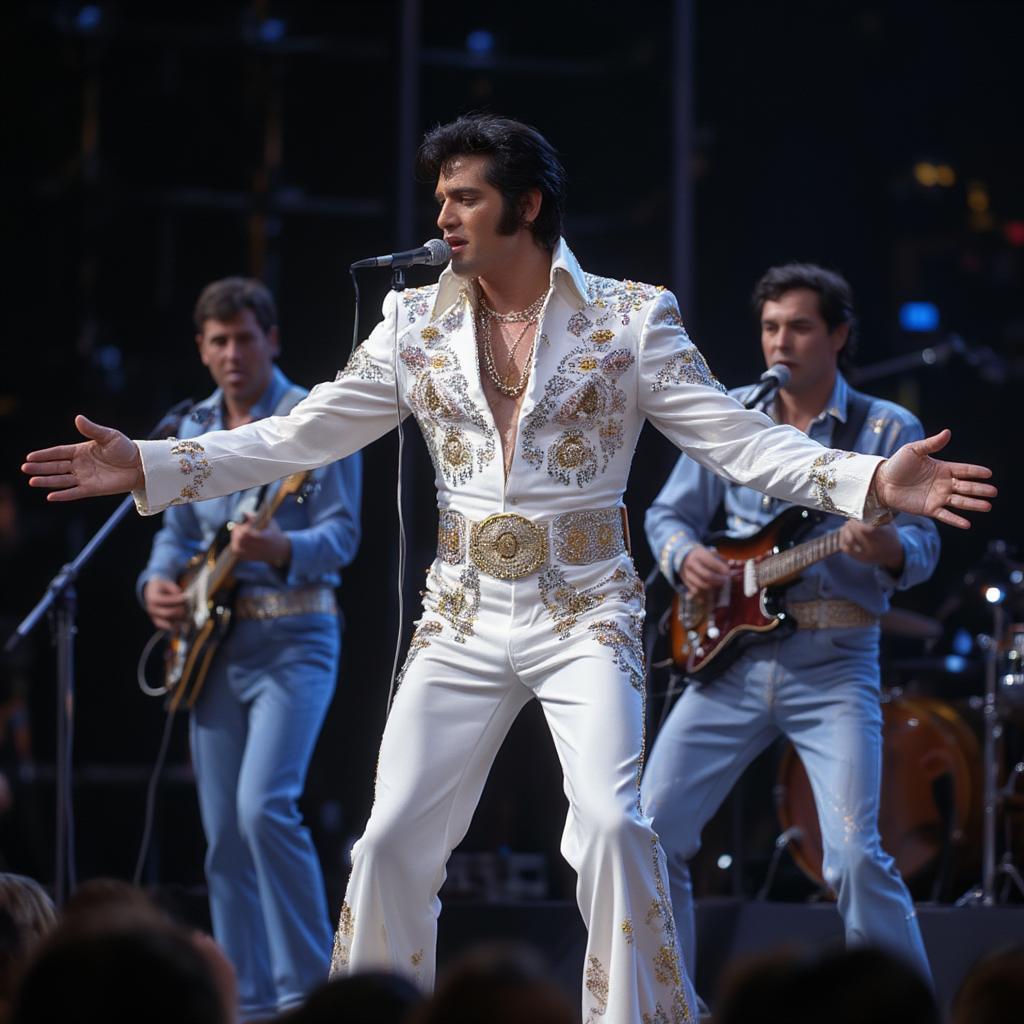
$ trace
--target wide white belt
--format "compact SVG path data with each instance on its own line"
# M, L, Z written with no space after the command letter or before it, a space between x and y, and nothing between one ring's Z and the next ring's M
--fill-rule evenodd
M624 507L614 506L602 509L567 512L549 519L532 520L515 513L499 513L478 521L471 521L455 510L441 509L438 536L438 557L447 564L458 565L468 562L480 571L499 579L516 580L527 576L553 561L570 565L584 565L612 558L629 550Z

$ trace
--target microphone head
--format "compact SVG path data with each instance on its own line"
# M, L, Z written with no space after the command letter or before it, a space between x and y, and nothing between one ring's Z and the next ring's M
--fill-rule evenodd
M430 257L425 263L429 266L437 266L447 263L451 257L451 246L441 238L431 238L424 243L424 248L428 249L430 253Z
M778 388L785 388L789 383L791 376L791 372L788 366L781 363L777 363L770 367L761 375L760 380L763 382L773 381Z

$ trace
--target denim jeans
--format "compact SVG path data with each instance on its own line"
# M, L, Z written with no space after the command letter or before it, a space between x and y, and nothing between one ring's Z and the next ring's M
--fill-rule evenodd
M320 614L304 614L275 619L237 622L219 653L191 717L191 740L202 821L207 840L206 873L214 935L236 968L242 1018L268 1016L298 1003L327 977L332 936L321 869L314 846L297 808L312 752L335 687L340 643L337 618Z
M927 978L931 977L912 900L891 858L882 848L878 831L881 767L881 710L879 701L878 628L871 628L804 630L784 639L764 642L751 648L720 677L704 685L690 686L679 699L655 740L642 785L642 802L667 855L671 894L684 960L693 968L696 944L691 877L687 863L699 850L701 833L747 765L781 733L792 741L806 769L812 787L823 839L825 879L835 892L848 943L870 943L901 954Z

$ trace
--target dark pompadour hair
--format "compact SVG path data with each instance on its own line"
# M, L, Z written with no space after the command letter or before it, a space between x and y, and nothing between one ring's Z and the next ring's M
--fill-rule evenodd
M247 308L251 310L265 333L278 323L276 304L268 288L261 282L255 279L234 276L214 281L205 287L198 298L193 315L196 330L202 334L204 322L209 319L225 321L231 319Z
M486 175L488 182L502 193L504 211L498 230L503 234L512 234L522 226L521 201L526 191L535 188L540 191L542 200L540 211L530 227L536 241L549 250L554 248L562 232L566 186L565 170L554 148L536 129L518 121L490 114L470 114L444 125L438 125L426 134L418 154L419 172L427 180L434 180L442 173L448 173L457 157L479 155L489 157Z
M853 305L852 289L844 277L838 273L811 263L793 262L770 268L757 283L751 296L755 314L760 319L766 301L776 301L786 292L797 289L810 289L818 294L819 312L831 332L844 323L848 326L848 338L838 356L840 369L846 370L852 366L856 348L857 326Z

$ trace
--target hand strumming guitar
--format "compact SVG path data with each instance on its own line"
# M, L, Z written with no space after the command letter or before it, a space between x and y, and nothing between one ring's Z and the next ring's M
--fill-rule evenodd
M147 612L156 628L170 632L176 630L184 621L187 614L185 594L181 587L175 582L161 577L154 577L148 580L143 590L143 601Z
M720 557L714 549L698 544L687 553L680 568L680 576L689 596L694 597L702 593L712 593L720 589L729 580L729 564Z

